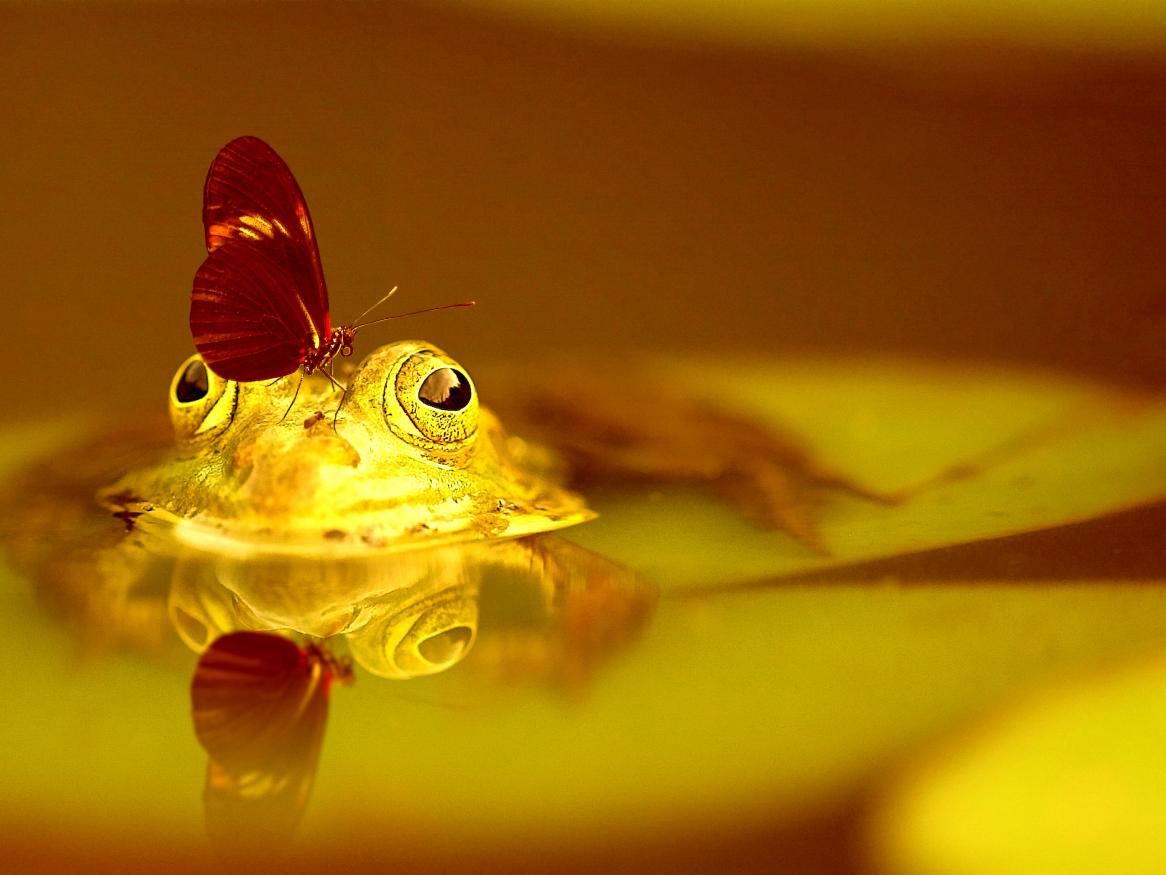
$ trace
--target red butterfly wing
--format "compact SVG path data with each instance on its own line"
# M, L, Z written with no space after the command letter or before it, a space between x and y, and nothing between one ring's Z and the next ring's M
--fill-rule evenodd
M268 248L236 240L228 240L209 255L198 270L193 284L190 323L196 346L205 363L222 378L240 381L271 380L294 372L309 349L318 346L327 336L295 296L289 300L289 289L295 289L296 279Z
M197 738L209 755L204 802L208 832L217 845L224 849L268 840L282 841L291 837L307 804L324 735L332 670L315 650L306 651L278 635L242 631L218 637L201 656L192 685L193 720Z
M205 183L203 217L209 256L197 274L192 294L190 322L195 344L209 367L224 378L245 381L276 378L294 371L306 351L320 346L331 333L328 298L312 224L305 199L289 168L272 148L256 137L241 137L225 145L212 163Z

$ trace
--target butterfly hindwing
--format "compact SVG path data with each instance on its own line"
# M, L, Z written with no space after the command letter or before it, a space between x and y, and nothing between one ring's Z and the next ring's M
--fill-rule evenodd
M263 248L230 239L208 255L196 274L191 295L190 325L197 349L207 366L222 378L240 381L270 380L292 373L299 365L306 350L326 338L295 297L289 302L285 289L296 281L293 276Z
M223 378L241 380L271 379L291 373L300 364L306 351L320 346L330 335L329 301L307 203L289 168L272 148L256 137L240 137L224 146L213 161L205 182L203 216L208 256L196 278L191 307L191 328L195 343L207 364Z

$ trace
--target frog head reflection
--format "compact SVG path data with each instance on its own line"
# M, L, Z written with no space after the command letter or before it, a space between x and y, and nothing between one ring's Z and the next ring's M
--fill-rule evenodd
M476 652L468 667L474 676L500 682L534 681L555 686L578 686L623 645L635 639L653 610L655 592L624 568L555 536L423 550L382 557L349 558L319 563L284 557L240 560L191 554L175 563L167 610L180 639L199 653L218 636L235 631L267 631L329 641L330 646L348 651L361 670L388 679L410 679L444 672ZM483 608L490 619L484 634L478 632Z
M426 551L422 555L387 562L374 560L335 562L320 566L284 561L257 562L182 562L177 566L169 598L169 614L180 639L200 653L219 636L236 631L267 631L323 639L341 639L361 669L381 677L403 680L442 672L458 663L470 652L478 632L479 577L464 563L464 550Z
M180 637L201 655L191 692L196 734L209 756L204 802L208 832L221 852L278 850L290 840L307 803L323 739L330 687L351 680L351 665L338 653L346 649L364 672L402 680L441 673L463 661L475 646L476 676L507 682L534 680L544 685L578 687L608 655L635 637L652 611L653 593L620 567L564 541L540 539L540 544L506 543L423 551L381 559L305 565L302 560L231 561L187 558L176 565L169 601L169 614ZM479 638L479 620L484 612L490 619L488 631ZM288 639L309 638L302 649Z

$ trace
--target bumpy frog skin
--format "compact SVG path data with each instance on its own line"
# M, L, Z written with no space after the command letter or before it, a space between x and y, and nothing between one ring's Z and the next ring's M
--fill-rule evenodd
M424 342L408 341L383 346L369 355L353 373L339 414L340 395L325 379L291 375L273 383L238 383L220 379L194 355L180 366L170 385L170 413L177 444L173 453L151 467L132 471L101 495L104 502L118 510L173 525L178 541L216 551L297 553L395 551L440 544L520 537L577 524L595 516L578 496L560 487L550 475L552 459L542 450L506 433L494 415L478 404L476 387L462 368L442 351Z

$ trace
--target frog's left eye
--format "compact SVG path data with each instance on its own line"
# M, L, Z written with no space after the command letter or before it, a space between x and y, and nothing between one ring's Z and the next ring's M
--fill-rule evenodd
M179 440L190 440L217 433L227 426L233 419L237 401L237 384L220 378L209 369L197 354L189 358L179 367L172 380L170 390L170 408L171 420Z
M191 360L179 374L174 389L175 400L180 403L190 403L204 399L209 392L209 382L208 371L204 363L200 360Z
M390 377L385 389L385 412L388 423L399 436L424 449L447 450L463 446L476 434L478 419L478 406L475 389L471 380L460 366L438 350L421 348L403 358L394 378Z

